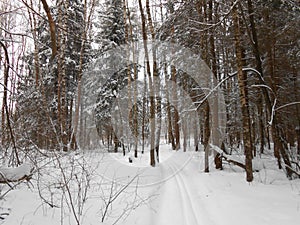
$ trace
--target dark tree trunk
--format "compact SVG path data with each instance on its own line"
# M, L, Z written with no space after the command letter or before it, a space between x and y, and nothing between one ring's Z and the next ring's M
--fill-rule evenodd
M138 1L139 5L139 8L141 16L142 24L142 32L144 48L146 61L146 70L148 77L149 81L150 99L150 150L150 165L154 167L156 163L155 162L155 97L154 88L152 80L150 65L148 52L147 39L148 41L146 26L146 21L141 0Z
M240 94L240 101L242 113L243 134L243 138L245 155L246 178L248 182L253 182L252 159L252 147L250 131L251 130L249 108L247 86L247 77L245 73L242 69L243 69L243 61L242 54L243 56L242 50L240 38L241 38L240 23L238 15L237 7L234 7L233 14L235 37L236 58L237 68L238 82Z
M210 111L208 102L206 102L204 112L205 112L204 119L204 136L203 140L205 155L205 165L204 172L208 173L209 171L209 161L210 149L209 145L210 133L210 124L209 111ZM218 166L219 168L219 165Z

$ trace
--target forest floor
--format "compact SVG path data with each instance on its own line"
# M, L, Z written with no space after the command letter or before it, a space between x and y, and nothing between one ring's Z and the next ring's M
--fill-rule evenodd
M129 155L123 157L121 153L108 153L94 152L76 153L42 158L36 162L41 168L34 176L30 183L21 183L0 200L0 214L2 218L0 224L7 225L57 225L62 224L69 225L77 225L76 217L81 225L95 225L102 224L143 225L212 225L254 225L280 225L284 224L293 225L299 224L300 218L300 180L288 180L283 171L278 170L271 153L263 155L254 160L254 167L260 171L254 173L255 180L251 183L246 183L244 171L238 167L224 163L224 170L220 171L213 168L213 160L211 160L211 173L203 173L204 161L203 152L192 152L172 151L165 144L161 148L161 162L155 167L149 167L149 153L141 154L129 164ZM10 188L6 185L2 184L1 195Z

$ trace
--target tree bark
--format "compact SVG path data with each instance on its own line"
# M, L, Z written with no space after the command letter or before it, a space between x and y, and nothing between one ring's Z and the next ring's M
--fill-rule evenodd
M251 127L250 126L250 118L248 101L247 80L247 76L243 71L242 50L240 38L241 34L239 20L238 12L236 7L234 7L233 12L234 27L235 39L235 43L236 57L238 82L240 95L240 101L242 113L243 134L243 138L245 155L246 178L248 182L253 182L252 159L252 146L250 132Z
M56 28L55 23L51 14L50 9L46 0L41 0L43 5L43 7L45 11L47 16L50 29L51 44L52 52L52 58L53 60L57 53L56 35Z
M178 102L177 90L177 86L176 73L177 73L176 68L174 65L171 65L171 80L173 83L171 94L171 96L174 108L174 125L173 130L174 128L174 135L173 133L174 139L174 143L173 150L179 150L180 148L180 134L179 119L178 106L177 102ZM167 2L170 6L170 13L174 13L174 6L172 1ZM172 25L171 32L171 42L174 42L173 37L175 31L174 26L175 25Z
M164 69L165 78L166 88L166 101L167 107L166 105L167 119L167 129L168 139L168 143L171 144L173 150L175 150L176 146L175 147L175 142L173 132L172 124L171 109L170 99L169 86L169 81L167 77L168 76L167 67L166 63L165 62Z
M155 122L156 126L155 137L155 147L156 157L157 163L159 160L159 150L160 144L161 124L161 106L160 85L160 77L158 73L157 50L155 44L156 46L155 40L156 40L155 36L155 32L152 20L151 12L150 11L149 0L146 0L146 9L148 21L149 26L152 39L152 43L153 69L154 89L154 93L156 101L156 113L157 121Z
M61 142L60 144L63 151L68 151L68 141L69 141L67 125L68 110L67 101L66 79L67 79L65 58L67 33L67 23L68 17L67 12L63 10L63 8L68 9L68 1L61 1L59 7L59 25L64 29L59 32L59 46L60 48L58 53L57 51L58 57L58 76L57 99L58 104L57 108L58 130L59 138Z
M293 172L291 164L290 159L283 144L281 140L278 123L278 116L271 114L273 113L272 108L271 99L266 89L263 87L263 93L265 100L266 105L271 118L273 118L273 121L271 121L271 132L274 145L274 156L276 157L279 169L283 168L282 167L281 162L281 156L284 161L286 170L287 177L291 179ZM267 63L270 75L270 81L271 87L274 93L278 92L276 86L275 69L275 57L274 48L275 43L274 43L273 37L266 43L267 53ZM262 79L263 75L263 71L261 68L260 75L260 80L263 85L265 83ZM264 18L267 23L270 19L268 13L265 13ZM250 7L250 12L252 5L250 0L248 7ZM255 32L255 24L253 21L253 29ZM256 41L257 46L256 48L258 49L258 41ZM257 50L256 51L259 56L259 51ZM260 60L260 57L258 57L257 60Z
M16 146L15 139L12 128L10 120L10 116L9 113L7 100L8 86L9 71L10 65L9 57L7 49L5 45L1 40L0 43L0 44L3 49L5 54L5 58L6 64L4 70L4 91L3 95L2 112L2 137L2 144L6 141L4 137L6 137L5 133L5 124L8 124L7 125L12 143L13 145L13 151L16 158L16 164L19 165L20 165L20 161L18 153ZM5 122L6 119L6 123Z
M215 78L215 82L214 86L216 86L218 81L218 71L216 58L215 43L214 37L213 34L210 34L209 39L209 49L211 61L211 64L212 72ZM208 18L208 22L212 24L214 23L213 16L213 1L209 0L208 5L208 10L207 14ZM222 159L216 151L214 151L214 160L216 169L223 169L222 164ZM220 139L219 131L215 132L214 133L214 129L213 132L212 136L214 144L215 144L219 145ZM218 101L218 97L214 97L214 111L217 112L219 111ZM219 120L218 116L214 116L213 118L214 122L213 127L214 125L218 126L219 122Z
M154 88L152 80L150 65L149 58L147 40L148 40L147 35L146 25L146 21L141 0L138 1L141 16L142 24L142 32L144 49L145 53L146 63L146 70L148 77L149 82L150 98L150 133L151 131L150 138L150 165L154 167L156 163L155 160L155 109L155 95Z
M199 120L195 120L197 121L194 121L194 144L196 153L198 150L199 152L199 133L198 128L199 130L198 126Z
M252 40L251 42L253 47L253 50L256 61L256 68L259 72L261 77L263 77L262 61L259 49L258 40L255 22L254 17L254 12L253 7L252 0L247 0L248 5L248 9L250 24ZM262 96L259 96L260 101L259 101L258 105L259 115L258 117L260 136L260 153L263 153L264 149L264 142L265 144L264 137L264 126L262 118L263 116L263 105ZM265 93L265 97L269 97L266 95ZM266 90L262 91L265 92Z
M177 90L176 85L177 81L176 80L176 70L175 66L171 66L171 79L173 83L172 94L172 99L174 107L174 138L175 146L174 150L179 150L180 148L180 134L179 119L178 106L177 102L178 102Z
M203 140L205 155L205 160L204 158L205 165L204 172L208 173L209 171L209 161L210 149L209 145L210 133L210 124L209 111L210 111L208 102L205 103L204 114L205 112L204 119L204 140Z

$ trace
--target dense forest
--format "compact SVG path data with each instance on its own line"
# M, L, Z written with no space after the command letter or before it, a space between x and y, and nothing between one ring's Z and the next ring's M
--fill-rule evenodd
M12 165L20 165L28 157L38 153L55 151L68 152L90 150L101 148L109 152L120 152L126 156L130 150L136 158L141 154L150 154L150 165L154 167L159 163L160 143L167 142L174 151L182 150L205 151L205 171L209 172L213 154L215 167L221 170L224 162L244 168L249 182L253 180L252 160L264 154L272 153L279 168L283 170L289 179L300 178L300 53L299 49L300 13L299 2L294 0L189 0L185 1L175 0L63 0L24 0L18 1L0 0L1 86L1 151L3 160ZM237 161L229 156L234 153L244 154L244 161Z

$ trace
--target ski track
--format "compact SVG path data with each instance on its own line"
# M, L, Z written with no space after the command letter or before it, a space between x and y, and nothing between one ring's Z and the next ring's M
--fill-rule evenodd
M162 166L163 171L169 169L175 175L171 179L166 182L172 182L172 186L178 190L178 194L173 197L180 196L176 201L180 201L180 208L183 218L181 218L183 223L182 225L215 225L215 223L210 219L210 215L207 210L203 204L203 202L201 203L199 199L193 199L192 196L193 196L192 189L188 187L194 187L192 183L187 182L188 180L183 177L187 174L184 173L185 167L181 169L180 168L182 162L176 163L176 160L171 160L168 164ZM163 195L169 195L168 191L165 187ZM162 201L166 200L165 198L161 198Z
M183 214L184 225L193 225L195 224L200 225L195 215L195 211L191 201L190 196L189 196L185 186L181 184L182 180L180 178L179 173L181 172L178 172L174 177L176 183L179 191L179 195L181 196L181 202ZM175 168L172 166L168 165L174 173L176 172L176 168Z
M166 180L163 179L170 177L169 176L169 169L171 168L164 166L160 165L160 171L162 180L164 180L161 187L160 197L158 200L158 207L157 214L154 214L154 219L152 224L157 225L171 224L176 225L186 225L183 220L184 220L185 215L182 215L182 210L178 206L177 201L181 201L182 202L183 200L181 195L178 196L178 192L180 192L178 185L174 185L174 176Z

